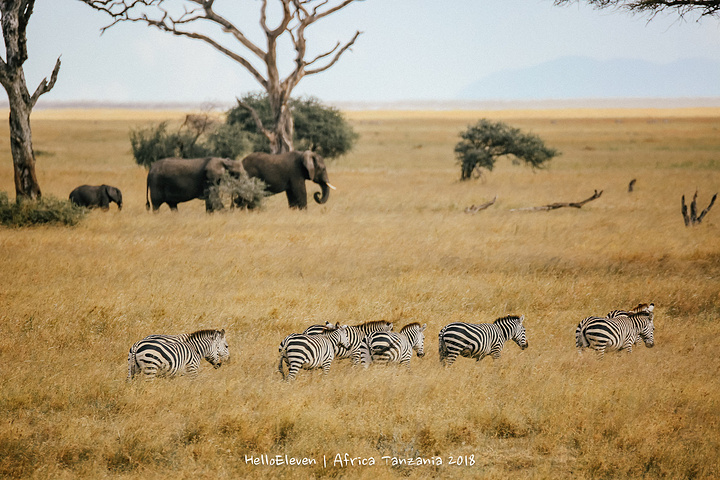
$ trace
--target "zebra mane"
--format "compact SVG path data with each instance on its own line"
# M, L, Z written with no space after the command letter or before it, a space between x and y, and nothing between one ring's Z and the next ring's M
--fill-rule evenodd
M516 315L508 315L497 319L492 323L496 324L500 323L504 321L519 321L521 317Z
M221 333L220 331L213 329L206 329L202 330L199 330L188 334L188 341L216 335Z
M354 326L357 327L361 327L368 326L368 327L372 326L381 325L385 325L391 323L384 320L378 320L376 321L371 321L356 325Z
M419 322L414 322L401 327L403 328L399 331L402 332L403 332L410 329L411 328L417 326L419 329L421 326Z

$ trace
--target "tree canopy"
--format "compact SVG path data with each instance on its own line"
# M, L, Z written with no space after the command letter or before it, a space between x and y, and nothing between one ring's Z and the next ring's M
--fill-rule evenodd
M616 8L638 13L647 14L652 17L660 13L675 11L681 18L691 13L696 13L701 16L720 16L720 0L584 0L589 5L599 9L610 8ZM575 3L581 3L583 0L555 0L554 5L565 5Z
M266 126L250 104L241 104L256 122L256 130L266 136L272 153L279 153L293 150L293 120L288 103L293 90L304 77L321 73L333 66L355 42L362 32L358 31L346 43L337 42L334 47L326 49L312 58L308 57L308 41L306 33L310 26L358 0L273 0L277 7L268 9L268 0L260 1L259 21L262 41L255 40L255 35L240 26L240 20L249 14L246 8L238 7L239 2L230 0L79 0L91 7L110 16L113 22L104 29L122 22L139 22L174 35L199 40L206 43L243 67L259 84L268 95L273 120L272 127ZM289 54L294 59L282 69L278 59L287 58ZM290 52L278 51L286 45L292 47ZM274 19L268 20L268 10Z
M297 150L312 150L327 158L335 158L344 154L351 150L358 136L339 110L333 107L325 105L319 100L313 97L299 99L293 98L288 103L293 117L294 127L294 134L293 141ZM253 149L257 151L271 152L269 140L263 135L257 135L257 127L252 116L246 108L240 105L251 105L261 120L263 124L272 126L274 122L268 96L260 94L250 94L237 101L239 105L229 111L227 117L227 124L234 127L238 127L243 131L256 134Z
M561 153L557 150L546 147L541 139L533 134L525 133L518 129L501 122L494 122L486 119L482 119L460 134L462 140L455 146L455 153L462 168L461 179L465 180L482 175L482 169L492 170L498 158L504 156L512 156L524 162L534 168L541 168L554 157Z

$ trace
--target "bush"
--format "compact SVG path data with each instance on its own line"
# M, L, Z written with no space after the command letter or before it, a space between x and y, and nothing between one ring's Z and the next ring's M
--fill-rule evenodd
M253 135L248 132L244 131L237 125L226 124L222 124L209 134L207 142L207 147L213 156L222 158L237 159L247 152L253 151Z
M471 179L473 175L482 176L482 169L492 170L497 159L502 156L511 155L534 168L541 168L551 159L561 153L554 149L547 148L538 136L523 132L519 129L511 127L501 122L494 122L482 119L461 134L462 141L456 145L455 152L462 169L461 180Z
M322 104L318 99L312 97L304 99L291 99L289 105L293 113L294 129L293 142L296 150L312 150L327 158L336 158L350 151L358 137L351 126L344 118L339 110ZM270 152L270 144L268 139L260 133L251 114L244 108L239 105L229 111L227 115L227 124L236 126L242 130L252 135L254 151ZM243 97L240 101L252 107L257 113L265 128L272 129L274 125L274 120L267 95L251 94Z
M253 209L262 207L263 200L267 195L265 182L257 178L250 178L244 173L239 177L234 177L227 172L225 172L217 185L211 186L208 190L208 198L214 211L223 209L227 200L233 208L234 207Z
M45 196L36 201L28 200L17 202L11 202L6 192L0 192L0 224L7 227L24 227L44 224L73 226L80 222L85 216L88 210L82 207L78 207L68 200L60 200L52 196Z
M153 162L163 158L175 157L184 158L194 158L210 156L211 152L209 148L197 142L199 135L195 135L188 129L181 128L177 133L167 133L167 122L162 122L156 126L143 129L131 130L130 137L133 153L136 163L149 169Z

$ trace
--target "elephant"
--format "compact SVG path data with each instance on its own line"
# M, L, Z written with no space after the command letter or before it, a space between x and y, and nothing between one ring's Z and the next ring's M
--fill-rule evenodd
M146 209L150 209L151 202L153 211L157 211L163 203L167 203L171 210L177 211L177 204L195 199L202 199L206 201L206 211L211 213L214 209L212 203L208 197L208 191L209 187L218 183L225 172L229 172L233 176L238 177L244 172L240 161L214 157L189 159L167 158L155 161L150 167L147 178L146 195Z
M90 185L83 185L76 188L70 193L69 198L71 202L79 206L94 208L98 207L105 211L107 211L111 202L115 202L118 206L118 210L122 210L123 204L121 191L115 187L103 184L98 186Z
M242 160L242 164L249 177L260 178L266 185L267 194L273 195L285 191L289 208L307 209L307 197L305 181L310 180L320 185L323 193L317 192L313 196L317 203L324 204L329 199L329 190L335 188L329 181L323 158L317 153L310 151L293 151L276 155L259 152L251 153Z

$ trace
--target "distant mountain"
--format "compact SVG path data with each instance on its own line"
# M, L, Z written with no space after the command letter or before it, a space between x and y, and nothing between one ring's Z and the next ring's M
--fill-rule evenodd
M583 57L564 57L529 68L502 71L488 76L470 85L459 94L458 98L477 100L528 100L594 98L669 98L692 97L720 97L720 62L701 58L679 60L668 64L657 64L641 60L620 59L601 61Z

